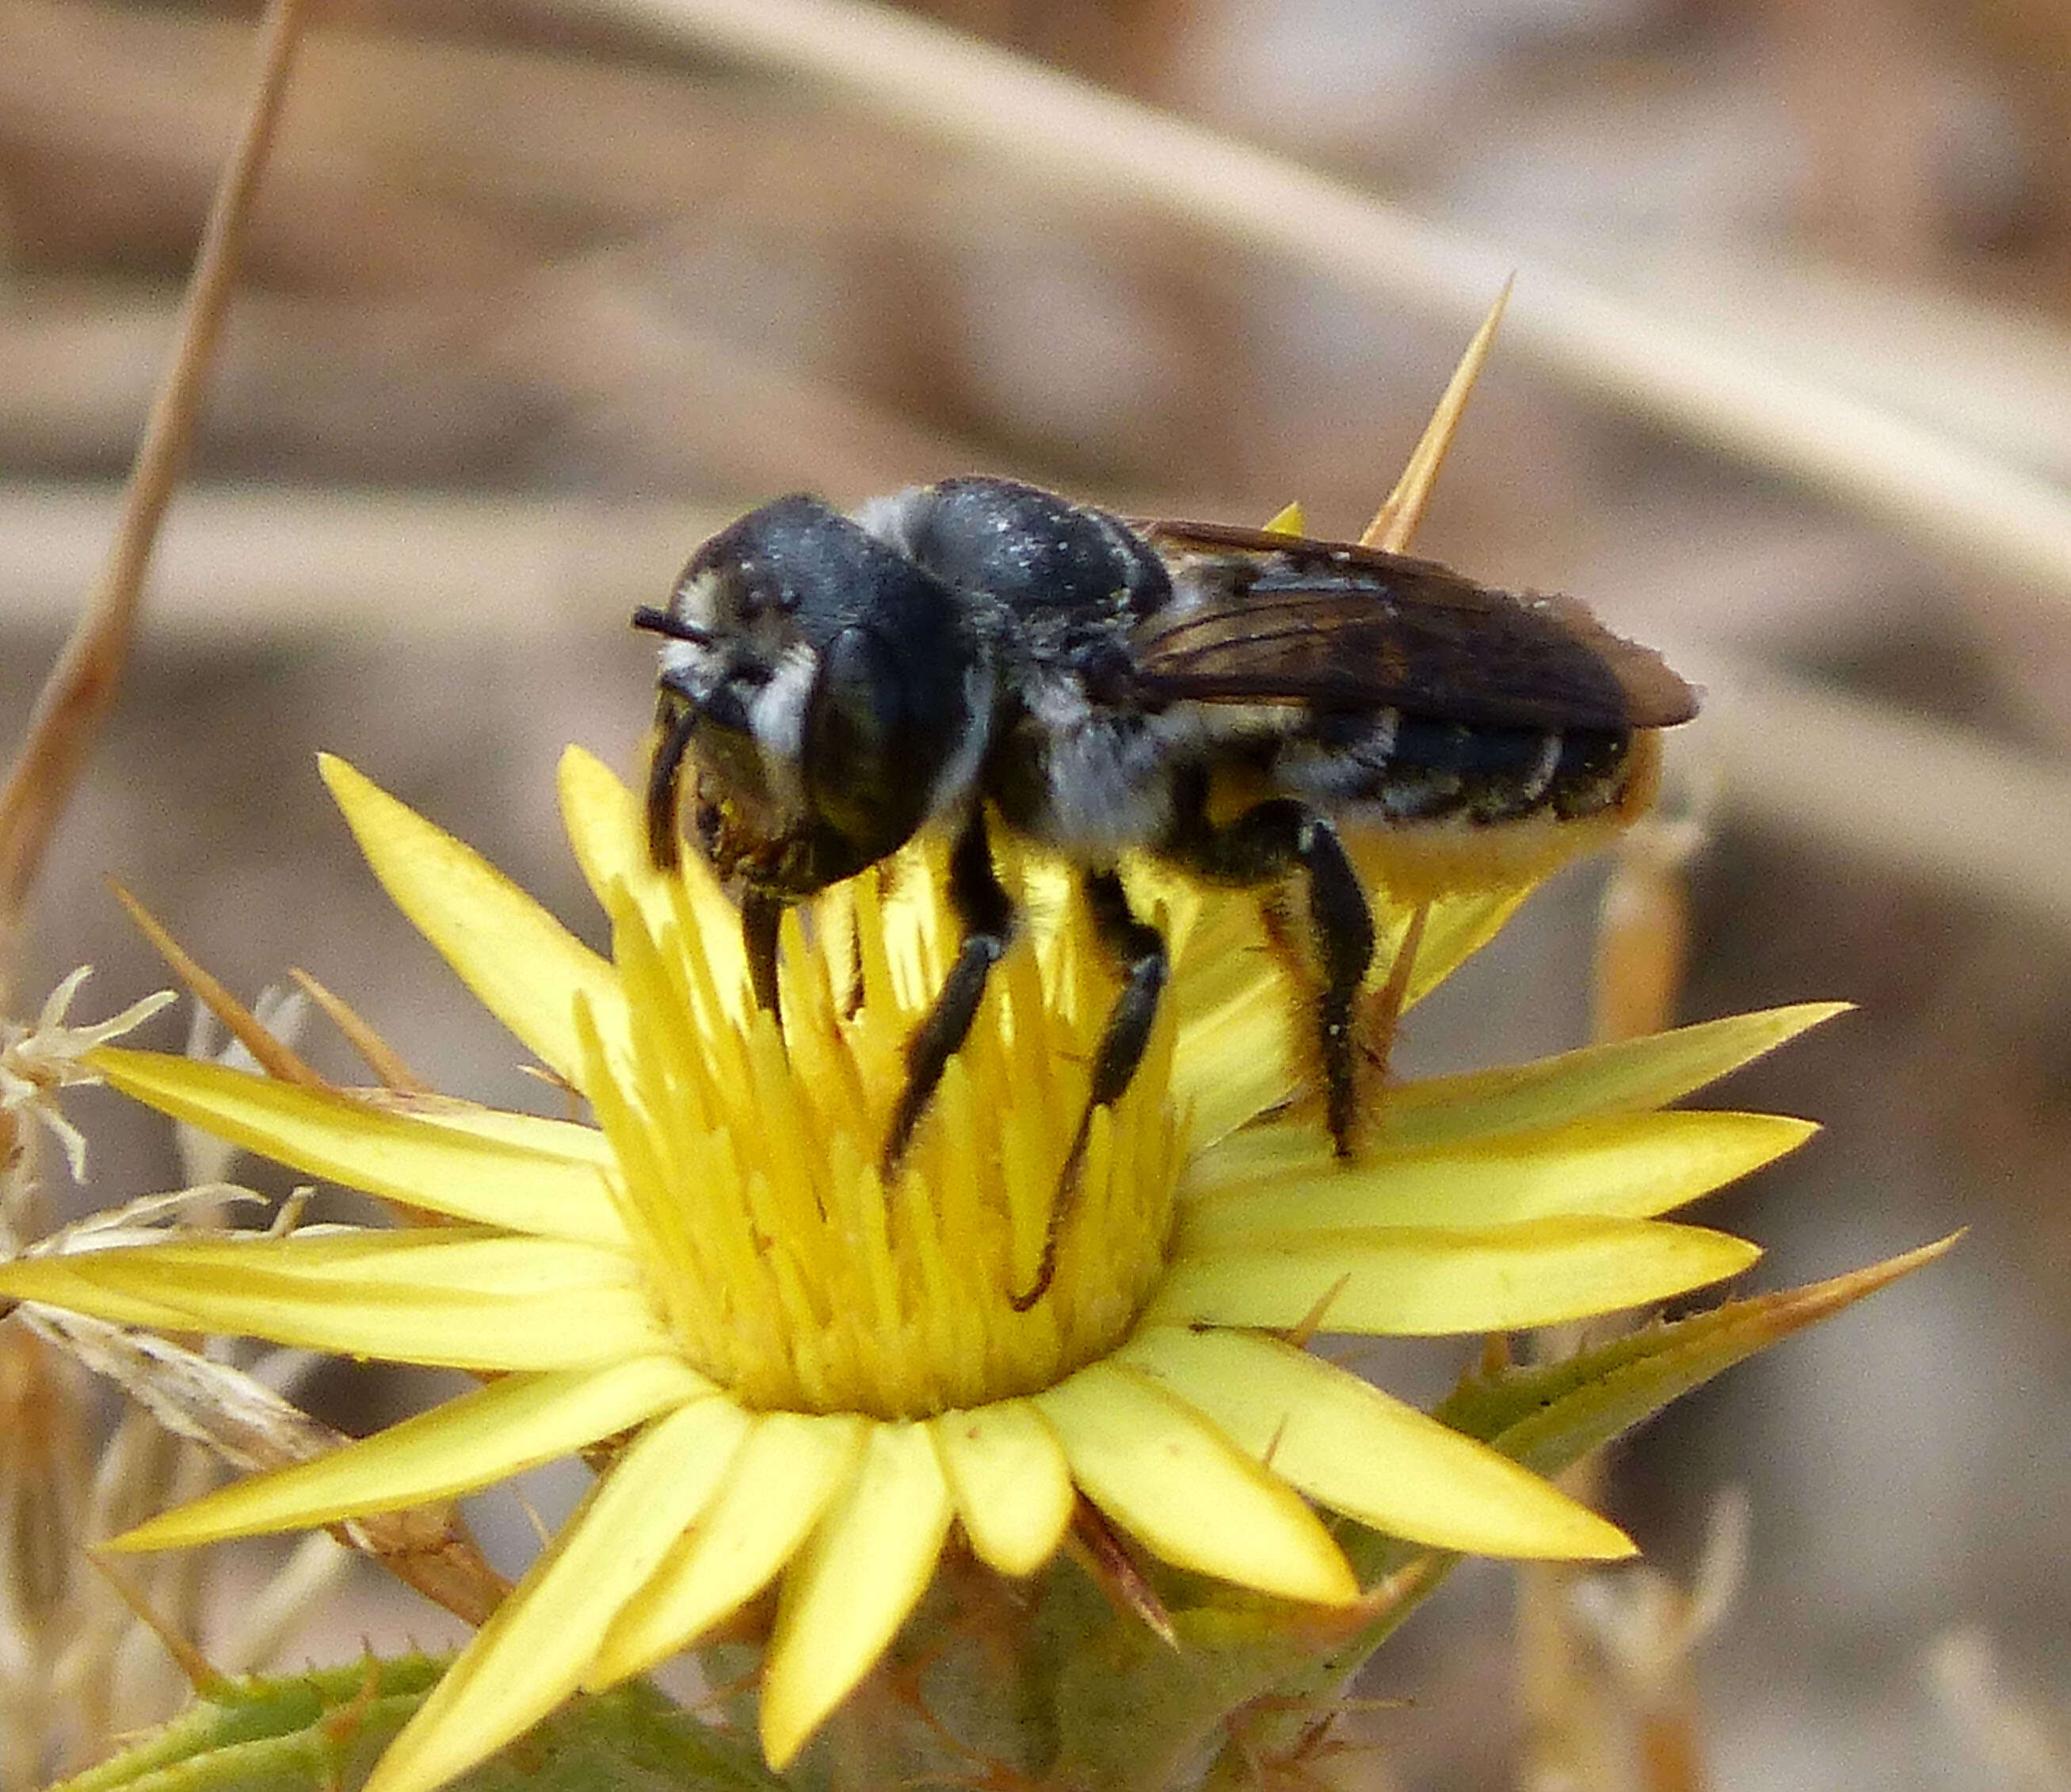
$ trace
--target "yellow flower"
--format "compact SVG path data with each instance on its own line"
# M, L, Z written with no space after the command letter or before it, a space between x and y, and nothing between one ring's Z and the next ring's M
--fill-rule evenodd
M781 1577L759 1708L767 1757L786 1764L877 1659L926 1587L953 1532L1000 1573L1028 1575L1058 1551L1081 1495L1156 1558L1289 1601L1341 1608L1359 1590L1315 1507L1444 1549L1575 1559L1626 1554L1623 1535L1522 1468L1290 1342L1286 1333L1431 1334L1535 1327L1658 1300L1741 1270L1753 1247L1657 1216L1792 1148L1811 1129L1777 1117L1656 1110L1833 1011L1807 1006L1391 1092L1374 1149L1344 1167L1298 1101L1285 983L1249 904L1144 884L1174 946L1172 997L1129 1094L1097 1121L1048 1293L1025 1313L1012 1305L1039 1261L1107 993L1096 949L1040 867L1023 873L1036 922L1013 949L892 1187L876 1166L911 1028L941 975L953 932L925 861L841 888L785 933L783 1035L750 1001L735 913L701 867L664 880L647 865L634 799L599 763L573 751L563 761L563 808L576 855L614 926L613 958L596 955L471 851L335 761L324 772L373 867L402 908L531 1052L590 1102L593 1127L412 1096L314 1090L180 1059L104 1048L91 1060L107 1081L169 1113L298 1168L452 1221L389 1232L327 1229L27 1257L0 1266L0 1293L143 1325L212 1331L494 1375L478 1390L323 1458L244 1481L142 1525L120 1543L146 1549L330 1523L457 1495L571 1451L609 1448L588 1496L388 1752L370 1792L426 1792L510 1740L578 1687L611 1685L694 1643ZM1515 896L1442 901L1430 911L1410 993L1427 990L1499 925Z

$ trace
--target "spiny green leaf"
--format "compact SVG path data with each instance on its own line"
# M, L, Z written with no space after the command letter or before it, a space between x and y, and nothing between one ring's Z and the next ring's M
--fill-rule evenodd
M1197 1577L1152 1569L1150 1576L1171 1616L1178 1646L1169 1646L1134 1616L1115 1612L1074 1568L1060 1565L1048 1577L1038 1631L1049 1634L1057 1753L1031 1783L1051 1792L1114 1792L1172 1784L1247 1703L1271 1695L1361 1619L1359 1608L1336 1610L1293 1605Z
M210 1690L182 1717L103 1764L52 1789L51 1792L334 1792L360 1784L377 1755L420 1704L446 1663L411 1655L392 1660L368 1660L277 1679L244 1679ZM576 1792L602 1786L619 1792L783 1792L786 1784L765 1770L753 1746L723 1737L642 1683L603 1696L576 1699L455 1784L452 1792Z
M1820 1283L1735 1301L1675 1322L1656 1323L1554 1363L1469 1376L1433 1413L1446 1424L1482 1440L1540 1474L1553 1474L1651 1416L1678 1397L1761 1350L1835 1314L1942 1254L1955 1240L1952 1237Z

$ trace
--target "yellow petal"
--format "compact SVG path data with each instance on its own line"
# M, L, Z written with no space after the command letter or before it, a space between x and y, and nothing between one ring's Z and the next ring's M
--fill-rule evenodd
M0 1294L47 1302L110 1321L256 1337L301 1347L429 1365L494 1370L543 1370L582 1367L663 1353L668 1347L626 1257L588 1246L442 1228L399 1232L303 1233L289 1238L180 1243L23 1259L0 1265Z
M594 1126L485 1106L460 1098L428 1093L363 1088L351 1090L351 1099L375 1109L519 1148L539 1155L572 1163L609 1167L615 1162L608 1138Z
M682 1409L643 1431L606 1472L548 1548L458 1658L377 1764L363 1792L428 1792L474 1765L552 1710L580 1683L609 1624L709 1500L730 1452L728 1417L740 1414L725 1400L707 1400Z
M1425 904L1424 929L1405 997L1405 1008L1420 1002L1498 933L1540 881L1535 877L1508 886L1444 892ZM1382 910L1376 961L1380 974L1384 974L1409 925L1410 911L1390 904ZM1376 880L1385 890L1385 875Z
M1057 1433L1079 1486L1105 1513L1162 1558L1176 1565L1289 1598L1325 1604L1348 1603L1358 1593L1349 1566L1314 1515L1287 1484L1243 1453L1193 1408L1139 1375L1109 1360L1095 1363L1032 1399Z
M1380 1134L1390 1146L1417 1147L1457 1142L1504 1132L1553 1125L1589 1115L1637 1112L1660 1107L1749 1063L1822 1021L1847 1011L1847 1003L1803 1004L1737 1015L1643 1037L1585 1048L1522 1065L1413 1082L1388 1091Z
M1183 1022L1174 1057L1174 1091L1192 1115L1191 1137L1197 1148L1213 1146L1295 1092L1299 1079L1288 1039L1289 990L1270 978L1260 978L1213 1011Z
M1170 904L1182 941L1174 988L1183 1010L1175 1085L1194 1105L1198 1142L1217 1140L1288 1094L1295 1080L1288 1031L1294 986L1266 941L1254 905L1226 899L1204 904L1154 867L1132 866L1132 888ZM1386 888L1387 839L1350 836L1346 844L1364 868L1374 904L1376 941L1372 976L1385 977L1421 906L1424 927L1405 996L1405 1007L1419 1002L1499 931L1536 884L1531 879L1495 887L1440 892L1418 904L1392 897Z
M1610 1559L1631 1554L1634 1547L1621 1532L1519 1465L1340 1369L1274 1338L1232 1331L1159 1327L1138 1334L1118 1355L1200 1409L1236 1443L1310 1497L1378 1529L1446 1549L1514 1556Z
M1266 944L1256 903L1231 896L1205 900L1201 891L1153 863L1131 863L1129 888L1140 912L1163 915L1174 941L1175 972L1171 988L1177 1011L1178 1033L1173 1071L1174 1093L1193 1115L1192 1138L1197 1146L1220 1139L1292 1093L1299 1080L1289 1023L1292 994L1287 977Z
M542 1063L572 1084L582 1071L572 1019L576 994L588 997L607 1040L623 1035L623 1003L609 962L580 943L561 923L480 855L394 798L342 761L327 755L319 760L322 774L374 872L396 904L481 1000Z
M1189 1203L1183 1220L1182 1253L1232 1244L1249 1233L1431 1223L1483 1227L1562 1214L1652 1218L1744 1175L1795 1148L1817 1130L1812 1123L1774 1116L1712 1112L1675 1112L1585 1120L1540 1131L1510 1134L1450 1150L1375 1152L1347 1166L1314 1166L1277 1177L1228 1183Z
M767 1659L759 1712L765 1757L780 1772L879 1658L929 1585L953 1515L952 1499L925 1425L880 1423L871 1426L853 1482L826 1515L785 1575L778 1618Z
M978 1556L1004 1575L1026 1576L1049 1560L1060 1543L1072 1511L1075 1496L1068 1465L1056 1437L1034 1409L1023 1400L1012 1400L942 1415L932 1424L935 1443L966 1534Z
M1152 1300L1150 1322L1277 1328L1318 1323L1323 1331L1388 1335L1437 1335L1541 1326L1648 1303L1740 1273L1760 1256L1756 1246L1719 1232L1660 1221L1563 1216L1485 1228L1359 1228L1339 1234L1256 1234L1239 1245L1179 1259Z
M1249 1126L1221 1140L1199 1154L1187 1168L1182 1189L1183 1202L1210 1204L1257 1182L1291 1185L1301 1180L1355 1172L1361 1166L1337 1158L1327 1133L1314 1125L1268 1123Z
M170 1290L155 1289L147 1275L115 1288L99 1274L83 1274L74 1266L94 1257L119 1254L106 1251L83 1256L53 1255L0 1259L0 1304L17 1300L57 1306L117 1324L147 1327L162 1331L194 1329L187 1310L171 1300Z
M113 1540L107 1548L140 1551L185 1547L235 1536L322 1525L457 1496L576 1451L668 1410L714 1392L713 1385L675 1356L653 1356L603 1368L507 1376L322 1457L240 1481L160 1515Z
M1290 501L1262 526L1265 532L1300 537L1307 535L1307 527L1305 511L1299 501Z
M597 1690L641 1672L686 1646L765 1587L800 1548L832 1498L850 1480L867 1422L854 1415L813 1416L779 1412L756 1417L712 1509L696 1528L681 1542L614 1624L598 1652L587 1683Z
M500 1139L476 1128L383 1110L346 1096L301 1087L180 1056L103 1047L88 1060L111 1085L162 1112L311 1175L456 1218L482 1221L543 1236L609 1245L625 1240L624 1227L593 1158L542 1152L519 1140L527 1128Z
M559 784L564 828L586 881L601 906L610 911L620 889L639 908L650 934L658 936L679 919L676 900L687 899L689 922L704 935L704 951L717 965L738 973L716 978L716 989L731 1019L739 1022L748 1008L738 944L741 925L739 911L725 896L707 863L695 853L687 853L674 875L657 872L648 855L643 810L638 798L602 761L580 748L569 747L560 762Z
M670 913L662 878L651 863L646 847L644 822L638 798L599 757L584 748L571 745L563 752L556 776L564 828L585 880L601 904L614 886L660 898L654 912L658 920Z

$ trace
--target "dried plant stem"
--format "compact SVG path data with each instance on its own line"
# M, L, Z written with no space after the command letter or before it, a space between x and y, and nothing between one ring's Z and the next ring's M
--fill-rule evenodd
M136 624L152 547L186 456L208 368L219 337L252 199L285 96L303 0L270 0L262 29L262 66L249 113L212 203L193 273L173 363L154 400L135 460L115 541L75 629L39 696L27 738L0 792L0 994L10 980L23 912L47 845L114 695Z
M1415 218L1343 182L917 19L856 0L578 0L583 8L824 83L862 105L933 137L1000 156L1024 174L1101 196L1136 199L1349 284L1464 323L1479 317L1491 293L1514 271L1518 287L1506 339L1573 388L1658 420L1690 439L1803 482L1964 561L2071 598L2071 496L2020 467L1881 408L1787 371L1719 334L1649 313L1556 267Z

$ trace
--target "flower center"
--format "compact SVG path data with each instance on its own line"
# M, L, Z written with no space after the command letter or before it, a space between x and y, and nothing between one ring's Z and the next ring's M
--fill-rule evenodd
M882 1149L906 1075L906 1046L953 957L956 930L939 900L936 869L908 862L891 897L867 875L818 900L806 925L786 917L780 978L784 1027L753 1007L733 912L695 864L666 895L616 904L617 960L632 1018L630 1059L596 1063L586 1081L621 1170L617 1191L666 1319L688 1359L751 1407L918 1417L1042 1389L1109 1348L1125 1334L1162 1271L1185 1140L1170 1087L1175 1022L1167 1012L1124 1099L1094 1115L1079 1173L1062 1175L1085 1105L1089 1064L1115 987L1072 901L1024 929L992 974L984 1003L899 1164L886 1175ZM1054 1219L1058 1229L1055 1279L1025 1313L1013 1303L1036 1283Z

